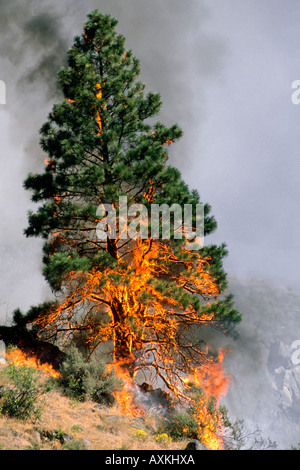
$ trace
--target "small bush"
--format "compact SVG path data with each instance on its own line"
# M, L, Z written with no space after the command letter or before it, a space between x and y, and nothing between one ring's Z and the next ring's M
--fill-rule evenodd
M196 439L198 435L198 424L195 418L188 412L177 412L179 413L174 413L169 417L168 421L163 424L164 431L166 432L161 434L167 433L173 440L180 440L188 438L189 439Z
M162 445L164 445L170 442L172 442L172 438L166 433L161 433L163 434L157 434L155 437L156 442L157 442Z
M73 425L71 429L71 430L74 435L77 434L77 433L82 431L82 427L79 425Z
M82 401L89 399L101 404L112 405L114 402L113 392L120 387L121 383L113 374L107 371L104 363L93 357L89 362L85 361L82 354L73 346L67 354L65 359L60 369L61 376L58 380L59 385L63 388L65 394L70 397L77 400Z
M136 429L133 433L134 437L139 440L142 441L146 441L148 438L147 432L141 429L137 430Z
M192 384L189 385L188 394L190 399L185 409L179 412L171 412L167 421L162 421L160 432L167 433L173 440L192 439L196 439L201 440L203 430L209 425L210 429L217 432L220 425L228 426L228 421L226 418L226 410L217 406L215 397L207 397L203 389Z
M30 417L40 418L41 411L41 407L39 400L42 395L49 390L49 384L42 382L40 375L38 371L26 365L16 366L13 362L9 362L5 370L6 373L13 383L13 385L3 386L0 391L0 409L2 414L21 419L26 419Z
M81 440L73 440L63 445L63 450L78 451L82 450L86 450L86 446L85 443Z

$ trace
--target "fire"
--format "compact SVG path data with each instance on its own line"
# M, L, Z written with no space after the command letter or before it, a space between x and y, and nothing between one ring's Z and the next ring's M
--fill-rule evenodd
M58 204L61 203L62 199L63 198L57 195L54 195L53 197L54 201Z
M99 90L97 94L96 95L97 98L99 99L103 98L102 97L101 85L98 83L97 82L96 87L98 90Z
M198 434L203 445L204 445L210 450L223 450L223 438L222 433L223 421L221 413L217 411L213 412L210 411L207 399L203 397L197 404L194 408L194 416L199 425Z
M213 309L207 310L200 305L185 302L185 293L201 294L202 298L212 300L220 293L214 280L206 269L207 260L201 258L200 254L195 253L193 260L179 259L164 242L150 240L134 240L134 249L123 254L118 259L115 266L100 270L95 267L89 272L71 272L66 276L65 283L68 287L69 293L58 307L50 310L34 321L46 330L57 324L64 325L65 337L72 336L77 327L76 316L79 307L85 308L86 328L90 327L89 343L95 344L101 341L114 341L115 363L138 352L140 360L139 368L147 367L151 377L160 377L168 389L174 391L174 381L178 381L177 357L181 363L189 363L191 343L182 337L180 352L176 343L176 335L180 326L187 332L190 326L215 322ZM105 312L109 320L94 327L95 311ZM173 279L164 290L160 288L160 280L167 276ZM126 283L120 285L118 280L126 278ZM200 352L203 359L206 353ZM173 295L175 290L179 297ZM162 338L169 338L166 342Z
M199 439L210 449L219 449L223 448L222 427L222 416L217 408L212 411L210 396L216 397L217 402L226 393L228 382L223 370L223 353L219 354L219 361L215 363L209 359L208 351L204 351L202 345L198 346L197 338L190 338L190 332L194 325L213 325L215 321L214 302L220 294L218 284L207 268L211 259L202 257L199 251L190 256L185 247L181 246L175 251L166 242L154 239L138 239L128 241L116 240L115 245L115 263L99 269L96 265L89 271L73 271L66 274L63 284L66 289L64 298L62 302L34 320L45 333L50 332L58 325L64 340L72 339L78 330L76 314L82 309L87 333L87 341L92 347L104 341L112 341L114 345L114 366L117 376L123 380L123 388L115 393L115 398L124 415L134 417L143 415L145 409L138 404L136 389L133 381L134 373L142 371L151 385L161 384L173 400L186 400L188 393L188 383L184 383L184 377L191 362L195 357L200 367L189 380L206 392L193 404L194 416L199 426ZM152 198L154 189L151 185L144 197ZM61 232L67 239L61 244L68 243L67 232ZM106 321L96 322L97 315ZM127 359L127 371L123 363Z
M193 415L198 424L198 437L205 446L210 450L221 450L225 448L224 441L224 425L223 416L218 407L221 397L226 394L228 389L230 376L225 374L223 367L224 352L219 350L218 361L196 370L194 374L182 382L186 385L187 392L191 387L191 382L202 391L198 393L190 401ZM124 363L113 363L110 367L114 369L118 377L122 379L123 385L122 390L117 391L114 395L123 415L131 417L145 416L146 412L144 406L139 403L135 395L135 389L133 381L124 367ZM183 434L188 429L182 429Z
M97 110L96 115L96 119L99 129L98 135L100 135L100 131L102 130L102 121L100 115L100 114ZM96 98L100 100L101 98L102 100L102 92L100 83L98 83L97 82L96 87L98 91L96 94ZM65 102L66 101L71 104L75 104L75 100L69 98L65 98Z
M102 121L100 115L101 114L97 111L96 115L96 119L99 129L98 135L100 135L100 133L102 129ZM99 90L96 95L97 99L102 99L102 92L100 83L97 83L96 86L97 90Z
M155 188L151 183L151 185L148 191L146 191L143 195L148 201L148 202L152 203L153 202L153 198L155 193Z
M118 378L122 379L123 386L122 390L118 390L114 392L114 397L121 409L123 416L136 417L144 415L144 411L140 405L137 402L135 398L135 392L133 383L132 379L127 371L123 368L121 363L117 364L113 364L110 368L113 368Z
M45 373L55 378L59 378L60 376L59 372L55 371L51 364L46 363L42 364L34 357L30 357L25 355L21 350L17 349L13 349L6 353L6 360L12 363L17 366L25 366L36 369Z
M204 393L199 396L193 407L193 414L199 426L198 431L199 437L202 443L210 450L221 450L224 448L223 435L223 416L217 407L221 398L227 393L230 376L225 374L223 367L224 352L219 350L218 361L205 368L197 369L194 375L188 379L198 387L201 387ZM213 407L213 400L215 406Z
M212 364L207 367L203 366L203 368L196 370L192 378L192 380L196 386L201 386L205 391L208 396L214 396L219 404L221 397L226 395L229 385L230 376L225 374L223 366L224 355L224 351L220 350L218 353L218 361Z

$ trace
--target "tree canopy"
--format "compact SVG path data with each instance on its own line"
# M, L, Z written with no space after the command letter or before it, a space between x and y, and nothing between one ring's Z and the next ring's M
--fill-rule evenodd
M149 213L154 206L190 205L194 208L201 203L198 192L188 188L178 169L168 163L169 146L181 138L182 132L177 123L168 127L153 118L159 114L162 103L159 93L147 92L144 84L139 81L140 63L130 50L125 50L125 38L116 32L117 22L113 17L94 11L88 16L82 35L75 38L73 47L68 51L68 65L58 72L58 79L64 98L54 106L41 130L41 146L46 155L44 172L37 174L30 174L24 183L25 189L32 191L32 200L40 205L29 214L25 235L45 238L43 257L43 273L55 295L55 300L30 308L25 320L34 324L43 337L53 341L83 338L90 354L103 342L112 341L115 361L124 365L133 375L138 369L148 370L148 377L160 377L170 390L197 364L213 358L198 336L198 328L204 325L220 328L225 332L242 317L234 308L232 296L226 293L227 282L221 259L227 254L226 245L202 245L196 250L189 250L184 237L178 239L174 226L168 238L151 238L151 218L143 226L145 236L127 237L128 221L120 226L121 215L120 198L126 198L128 208L134 209L129 220L139 226L141 235L143 222L136 216L142 204ZM117 217L116 234L109 233L103 238L96 235L103 218L103 204L113 208ZM212 234L217 225L208 204L204 204L204 235ZM195 226L196 215L193 210L191 225ZM161 224L159 234L164 230Z

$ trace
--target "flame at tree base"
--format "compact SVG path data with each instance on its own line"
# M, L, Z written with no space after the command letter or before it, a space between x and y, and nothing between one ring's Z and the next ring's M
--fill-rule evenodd
M191 405L193 416L198 425L198 439L210 450L221 450L225 448L224 439L224 418L219 406L221 398L226 395L229 385L230 376L225 374L223 365L224 355L224 351L219 350L218 356L218 360L212 364L196 369L195 373L186 380L186 384L188 388L196 387L196 391L195 395L191 400Z
M229 386L230 376L225 374L223 366L224 352L220 350L216 362L203 365L203 367L196 369L194 374L183 380L183 386L182 395L186 395L186 401L185 408L194 419L197 424L197 438L208 450L222 450L226 448L224 441L225 430L224 417L219 405L222 396L226 395ZM110 365L110 370L114 370L117 377L120 378L123 384L122 389L115 392L114 395L116 401L120 407L122 414L131 418L138 417L144 417L148 415L149 411L143 400L141 400L141 394L146 393L141 391L140 387L134 384L134 380L126 370L126 364L120 363ZM182 435L188 435L188 430L182 427ZM157 407L163 407L160 403Z
M121 363L115 363L110 365L109 368L110 371L114 371L116 376L121 380L122 384L122 388L115 391L113 395L116 401L121 409L121 413L126 416L131 417L137 417L145 415L145 410L143 406L138 402L136 395L135 387L132 379L130 375L126 370L125 364L120 362Z

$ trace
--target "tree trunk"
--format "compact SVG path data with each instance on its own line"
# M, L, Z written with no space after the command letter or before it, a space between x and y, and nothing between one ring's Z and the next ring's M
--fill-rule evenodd
M123 369L129 373L130 377L133 377L135 369L135 358L133 352L133 334L130 327L126 325L126 315L123 308L122 304L117 298L112 307L112 311L114 320L114 359L116 363L120 365Z

